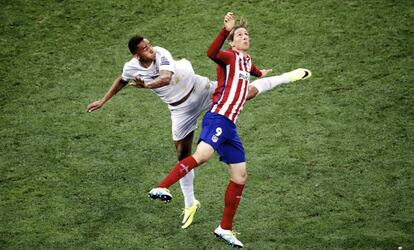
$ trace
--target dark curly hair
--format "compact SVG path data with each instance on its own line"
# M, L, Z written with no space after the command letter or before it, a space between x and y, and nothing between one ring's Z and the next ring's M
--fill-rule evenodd
M132 55L136 54L136 53L138 49L138 44L144 40L144 37L143 37L139 35L136 35L134 36L130 39L128 43L128 47Z

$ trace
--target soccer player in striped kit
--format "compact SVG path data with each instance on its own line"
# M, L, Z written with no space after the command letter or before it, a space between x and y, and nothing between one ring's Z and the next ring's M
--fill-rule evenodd
M156 46L153 47L149 41L141 36L138 35L131 38L128 44L129 50L133 56L131 60L125 63L122 74L116 79L102 99L90 103L87 108L87 112L94 112L99 109L129 83L133 80L130 84L138 88L143 88L150 89L166 103L171 113L172 133L178 159L181 160L191 155L194 130L196 129L198 117L212 105L212 95L217 84L211 81L206 77L200 76L195 74L191 64L188 60L183 59L179 60L175 60L167 49ZM272 89L280 85L299 80L304 80L310 71L303 69L297 69L281 75L257 79L250 85L247 99L253 98L257 95ZM182 224L183 229L188 228L191 224L194 218L196 212L200 206L200 202L195 199L193 184L195 175L194 171L190 171L186 176L180 179L180 184L184 199L184 210Z
M224 26L208 50L208 55L217 65L217 79L218 83L214 93L212 107L204 116L198 145L195 153L178 162L168 175L154 188L148 194L150 198L170 201L172 196L168 189L172 185L194 168L208 161L215 151L219 154L221 161L228 164L231 177L225 195L225 205L220 225L215 229L214 234L234 247L242 248L243 244L238 240L232 230L232 222L242 195L243 189L247 179L247 169L244 150L235 125L238 117L248 96L250 74L259 77L267 73L267 71L257 69L248 53L249 45L249 35L244 21L236 27L233 13L229 12L225 15ZM227 37L230 42L231 49L220 50Z

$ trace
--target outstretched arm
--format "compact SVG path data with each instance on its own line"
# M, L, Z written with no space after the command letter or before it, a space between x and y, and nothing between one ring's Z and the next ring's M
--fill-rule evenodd
M271 69L265 69L259 70L253 63L251 69L250 74L257 77L263 77L272 71Z
M87 106L87 112L92 112L100 108L126 85L126 82L122 80L122 77L120 76L117 78L116 78L112 85L103 98L98 101L95 101L91 103Z

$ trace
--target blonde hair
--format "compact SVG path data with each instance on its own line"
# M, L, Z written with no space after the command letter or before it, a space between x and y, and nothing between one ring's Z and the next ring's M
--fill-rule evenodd
M235 24L235 25L231 31L228 37L227 38L228 41L231 42L234 40L234 34L237 29L241 28L245 28L247 30L248 28L247 23L247 19L243 17L241 17L239 23L240 24Z

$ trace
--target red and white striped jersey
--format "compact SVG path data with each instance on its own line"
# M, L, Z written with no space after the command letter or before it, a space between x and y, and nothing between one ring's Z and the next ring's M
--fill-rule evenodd
M229 33L223 28L209 48L208 55L211 59L217 63L217 87L213 95L213 103L210 112L217 113L226 117L235 123L242 109L247 97L250 75L261 77L262 73L254 65L250 56L244 56L240 53L232 49L220 50Z

